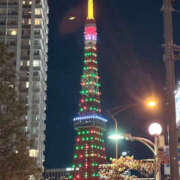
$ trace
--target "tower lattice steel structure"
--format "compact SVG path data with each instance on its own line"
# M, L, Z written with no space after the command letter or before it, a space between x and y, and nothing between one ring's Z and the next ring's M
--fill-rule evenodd
M77 134L73 159L73 163L72 167L75 169L73 174L69 176L70 179L77 180L99 180L98 168L99 164L102 164L106 162L105 148L103 134L104 134L106 119L101 116L100 88L99 78L98 73L97 50L96 44L97 42L97 37L96 24L94 16L93 4L93 0L88 0L88 14L86 19L84 36L85 42L85 52L83 66L83 73L81 77L81 88L80 95L81 93L80 103L79 116L73 119L74 123L75 131L76 129Z

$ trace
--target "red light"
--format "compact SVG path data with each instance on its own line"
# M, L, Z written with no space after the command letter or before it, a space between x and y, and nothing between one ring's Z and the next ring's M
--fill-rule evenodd
M85 27L85 34L96 34L94 35L98 34L96 32L96 27L92 26L88 27Z
M76 141L79 142L80 142L80 138L77 138Z
M78 178L79 180L80 176L79 173L78 175L77 173L76 178Z
M90 132L92 135L94 131L92 130Z
M85 102L84 99L81 99L81 103L84 103Z
M85 82L82 82L81 85L84 86L85 86Z

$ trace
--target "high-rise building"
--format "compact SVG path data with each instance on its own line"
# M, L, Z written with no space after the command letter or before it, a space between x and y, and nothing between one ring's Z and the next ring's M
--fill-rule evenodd
M46 118L45 112L46 108L45 99L46 101L46 91L47 87L46 83L47 77L47 55L48 45L47 47L48 39L48 7L47 0L0 0L0 41L8 45L8 50L14 53L14 59L16 63L17 79L18 91L20 98L24 101L27 106L27 116L26 114L27 125L26 129L29 133L30 137L33 141L30 148L30 156L36 157L38 163L40 167L43 167L45 146L44 144L45 136L44 132L45 128L45 124L44 122Z
M73 164L72 166L75 170L73 174L69 176L69 179L78 180L96 180L100 179L98 172L98 168L99 164L104 164L106 161L105 148L103 135L105 128L106 119L102 117L101 108L100 95L101 95L100 91L100 87L98 71L97 52L97 46L96 48L97 39L96 22L94 17L93 0L88 0L88 13L85 25L84 39L85 45L85 52L83 66L83 73L81 77L81 90L80 95L81 93L79 112L79 116L73 119L75 129L77 133L75 148L73 159ZM79 170L77 171L77 167Z

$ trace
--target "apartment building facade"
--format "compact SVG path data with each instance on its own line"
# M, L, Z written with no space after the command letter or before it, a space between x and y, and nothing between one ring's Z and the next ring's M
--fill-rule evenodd
M47 68L48 36L48 14L49 10L48 7L47 0L0 0L0 41L8 45L8 50L14 53L14 58L16 65L17 79L18 91L20 98L24 101L27 106L27 113L26 117L27 123L26 129L29 133L29 136L33 141L30 148L30 156L36 157L38 162L39 166L43 168L43 163L45 159L44 154L45 147L44 143L45 137L44 130L45 132L46 106L47 72Z

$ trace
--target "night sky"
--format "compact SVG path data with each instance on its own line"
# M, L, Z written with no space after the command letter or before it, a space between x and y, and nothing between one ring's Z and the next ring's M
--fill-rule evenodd
M101 78L102 106L104 112L104 116L109 119L107 126L107 133L105 137L108 157L114 157L115 145L107 139L108 133L113 129L113 121L107 116L106 111L116 106L134 103L139 103L139 106L130 109L118 115L119 125L120 131L131 133L137 136L143 136L149 138L147 128L151 121L159 121L163 123L165 116L163 105L165 95L165 67L162 60L163 26L162 15L160 11L162 0L95 0L96 17L98 29L98 50L99 72ZM78 111L80 84L80 77L82 70L82 64L84 51L83 32L84 24L86 13L86 0L49 0L50 11L49 28L49 49L48 72L48 90L46 130L46 154L45 168L63 168L71 165L73 152L73 146L75 135L72 122L73 117L77 115ZM139 143L121 141L119 144L119 154L123 151L128 151L137 158L145 158L152 157L151 152L145 147ZM159 110L152 112L149 111L142 106L141 100L149 96L156 96L159 100ZM175 43L180 44L180 13L174 13L174 29ZM176 62L176 83L180 78L180 62ZM73 21L67 20L69 16L74 16L77 18ZM176 8L180 10L180 1L177 0Z

